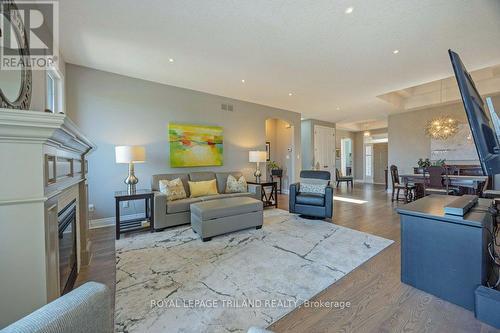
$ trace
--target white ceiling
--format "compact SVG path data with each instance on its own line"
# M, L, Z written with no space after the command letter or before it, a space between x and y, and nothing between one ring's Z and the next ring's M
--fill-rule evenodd
M378 124L397 109L375 97L384 93L453 75L446 49L451 48L458 51L469 70L500 64L500 0L492 0L277 0L60 0L60 40L62 52L67 62L134 77L300 112L304 117L342 123L344 128L370 127L370 123ZM350 15L344 12L351 5L355 9Z

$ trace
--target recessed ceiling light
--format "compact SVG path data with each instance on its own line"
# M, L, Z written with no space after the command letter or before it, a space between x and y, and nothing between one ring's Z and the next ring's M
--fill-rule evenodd
M301 117L301 121L305 120L305 118Z
M338 105L336 108L337 111L341 109L340 108Z
M345 13L347 14L351 14L353 12L354 8L355 7L348 7L347 9L346 7Z
M399 53L399 49L398 51L397 49L393 51L393 54L398 54Z
M170 63L174 62L174 59L173 58L169 58L169 62L172 62Z
M245 83L245 79L242 79L241 82L244 83Z
M290 96L292 96L294 94L291 92L287 94Z

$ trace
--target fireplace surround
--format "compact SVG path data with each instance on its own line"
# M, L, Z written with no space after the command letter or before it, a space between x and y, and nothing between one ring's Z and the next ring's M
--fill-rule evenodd
M56 114L37 111L0 109L0 154L2 161L0 165L0 174L5 175L0 186L0 269L1 273L0 296L0 329L53 300L70 289L70 283L82 266L87 265L91 258L91 243L88 239L87 189L87 156L95 147L65 114ZM60 231L61 223L66 217L71 222ZM71 245L69 252L65 251L65 245Z

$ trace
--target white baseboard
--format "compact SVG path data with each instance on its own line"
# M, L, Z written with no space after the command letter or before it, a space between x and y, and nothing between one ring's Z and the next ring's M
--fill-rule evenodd
M89 222L89 229L92 229L105 227L114 226L116 220L115 215L111 217L91 220ZM121 216L121 219L126 220L131 219L135 219L139 218L144 217L144 213L137 213L139 214L135 214L125 215Z

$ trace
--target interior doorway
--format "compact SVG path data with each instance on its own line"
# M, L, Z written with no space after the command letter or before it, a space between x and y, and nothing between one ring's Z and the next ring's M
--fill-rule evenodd
M353 167L352 166L352 139L348 138L342 138L341 141L341 169L342 175L349 176L353 175L352 174Z
M265 126L266 134L266 150L268 150L268 162L274 162L282 170L280 175L273 176L273 181L278 182L278 191L280 191L280 184L281 186L281 193L288 193L289 185L295 181L294 177L295 177L294 153L295 149L294 144L294 127L287 122L280 119L272 118L266 120ZM266 180L271 180L271 173L272 171L268 164L266 170Z
M363 155L364 163L363 167L364 175L364 183L385 184L385 172L388 162L388 133L381 133L379 134L370 135L364 137L364 150Z

